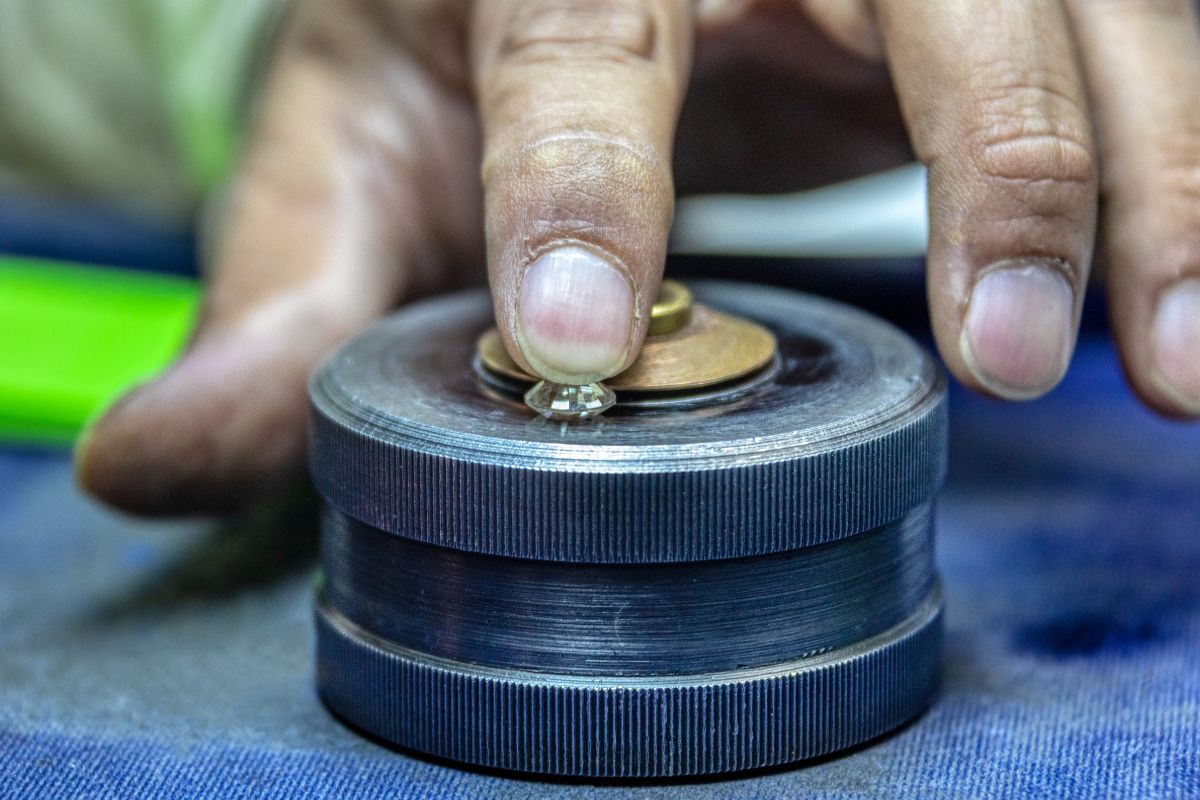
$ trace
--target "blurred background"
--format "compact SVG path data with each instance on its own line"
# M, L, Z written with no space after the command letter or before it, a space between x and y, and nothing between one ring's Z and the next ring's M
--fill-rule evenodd
M197 307L198 243L208 209L231 173L253 103L253 93L285 6L284 0L110 0L101 2L0 0L0 441L68 444L88 419L125 388L162 368L184 343Z

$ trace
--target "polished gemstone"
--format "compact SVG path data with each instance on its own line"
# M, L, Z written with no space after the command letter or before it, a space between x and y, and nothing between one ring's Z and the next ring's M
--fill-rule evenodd
M570 421L580 421L596 417L612 406L616 400L615 392L600 383L593 383L582 385L560 384L544 380L532 387L524 396L525 403L540 415L552 419Z

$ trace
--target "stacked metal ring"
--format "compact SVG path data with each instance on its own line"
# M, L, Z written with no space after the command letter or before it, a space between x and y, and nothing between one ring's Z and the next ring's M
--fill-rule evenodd
M945 383L938 368L907 336L884 322L841 304L775 289L725 283L693 285L698 301L767 326L777 338L778 357L728 392L706 390L671 401L617 406L597 420L575 426L539 418L472 365L476 340L491 321L490 299L482 292L436 299L407 308L349 343L318 371L312 381L312 474L327 503L318 602L318 688L328 706L351 723L390 742L428 754L493 768L575 776L662 777L752 769L826 754L889 732L927 707L937 686L941 644L941 595L933 558L932 502L946 467Z

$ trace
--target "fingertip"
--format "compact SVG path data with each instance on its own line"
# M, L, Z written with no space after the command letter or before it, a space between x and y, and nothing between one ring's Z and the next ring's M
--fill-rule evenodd
M1192 417L1200 416L1200 279L1188 279L1179 282L1161 294L1156 308L1151 328L1152 355L1150 361L1150 378L1155 387L1170 403L1170 411L1177 415Z
M76 481L85 492L115 509L138 516L155 516L188 513L210 504L197 502L194 496L196 484L195 454L179 446L181 431L165 421L161 391L156 381L138 387L121 398L85 431L75 450Z
M636 293L628 272L617 261L579 243L555 246L537 258L524 271L518 293L513 330L514 338L526 361L539 375L560 383L586 384L617 374L626 366L637 330Z
M303 379L295 380L284 362L267 363L272 354L259 352L252 344L211 340L196 347L165 374L123 396L84 433L76 450L76 476L81 489L116 509L140 516L224 513L237 510L265 496L303 469L305 418Z
M147 384L141 384L129 390L87 424L75 444L73 454L74 472L77 485L89 495L119 510L136 513L141 504L136 502L138 493L133 490L132 472L127 468L128 462L141 460L134 452L139 443L130 437L127 422L130 417L122 411L126 406L137 405L139 398L147 389Z
M981 271L971 292L958 342L963 363L975 382L986 391L1002 399L1025 400L1041 396L1057 385L1066 371L1074 343L1076 319L1074 290L1054 260L1019 260L999 263Z

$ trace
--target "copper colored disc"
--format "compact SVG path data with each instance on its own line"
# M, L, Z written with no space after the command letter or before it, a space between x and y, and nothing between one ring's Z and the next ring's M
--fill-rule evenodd
M691 305L691 318L685 326L670 333L647 337L639 358L624 372L603 382L613 389L620 391L661 391L697 388L722 383L745 375L766 365L775 353L776 341L772 333L759 324L720 312L703 305ZM521 369L508 354L497 329L492 327L478 339L477 348L482 364L491 371L513 379L530 382L538 380Z

